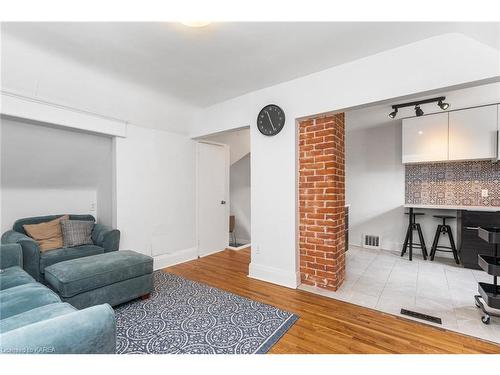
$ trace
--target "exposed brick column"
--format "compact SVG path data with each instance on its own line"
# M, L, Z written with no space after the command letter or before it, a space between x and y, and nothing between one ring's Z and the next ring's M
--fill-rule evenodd
M344 113L332 115L302 121L299 125L299 242L301 283L316 286L330 290L337 290L345 279L345 220L344 216L345 196L345 142Z

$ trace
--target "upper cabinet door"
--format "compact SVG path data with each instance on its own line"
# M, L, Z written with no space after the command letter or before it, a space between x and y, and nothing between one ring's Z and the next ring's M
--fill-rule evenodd
M448 160L448 113L439 113L420 117L416 117L403 120L402 131L402 159L403 163L431 162L434 161L444 161Z
M498 113L498 105L488 106L450 112L449 115L449 160L495 159L498 155L497 147Z

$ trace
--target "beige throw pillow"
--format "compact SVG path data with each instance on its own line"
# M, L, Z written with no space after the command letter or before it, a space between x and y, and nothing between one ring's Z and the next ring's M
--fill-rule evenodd
M40 250L42 252L49 250L61 248L63 247L63 240L61 228L60 221L69 219L68 214L58 218L51 221L38 224L32 224L22 225L27 234L32 238L39 244Z

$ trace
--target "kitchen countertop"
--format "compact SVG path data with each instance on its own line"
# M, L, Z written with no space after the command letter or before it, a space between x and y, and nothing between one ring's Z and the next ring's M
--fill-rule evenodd
M493 212L500 211L500 207L484 206L471 206L449 205L436 205L416 204L404 204L405 208L428 209L432 209L453 210L459 210L478 211Z

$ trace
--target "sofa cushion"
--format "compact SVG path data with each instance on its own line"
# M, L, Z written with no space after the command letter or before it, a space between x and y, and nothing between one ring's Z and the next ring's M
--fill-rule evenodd
M10 288L30 283L35 283L36 281L26 272L21 268L17 266L13 266L3 270L0 274L0 290L4 290Z
M45 270L45 279L63 298L68 298L87 291L93 290L122 281L148 274L153 273L153 259L148 256L131 251L123 250L58 263L48 267Z
M81 220L62 220L61 225L64 247L72 247L84 245L93 244L91 236L94 223L89 221Z
M60 298L52 291L46 287L38 283L29 283L0 291L0 320L25 312L44 305L61 302Z
M55 215L42 216L34 217L24 218L16 220L13 226L13 230L26 235L27 234L24 229L23 226L27 224L36 224L50 221L58 218L64 215L62 214L57 214ZM69 217L70 220L86 220L90 221L95 222L95 218L91 215L74 215L70 214Z
M40 251L44 252L48 250L57 249L63 247L63 238L60 224L62 220L66 220L70 217L67 215L63 216L50 221L37 224L27 224L23 226L25 232L39 244Z
M52 303L52 304L41 306L7 318L0 320L0 334L21 327L34 323L70 313L76 310L74 307L67 303Z
M41 254L40 263L40 272L43 274L46 267L64 261L95 255L104 253L104 248L94 245L84 245L76 247L68 248L62 248L45 252L46 253Z

